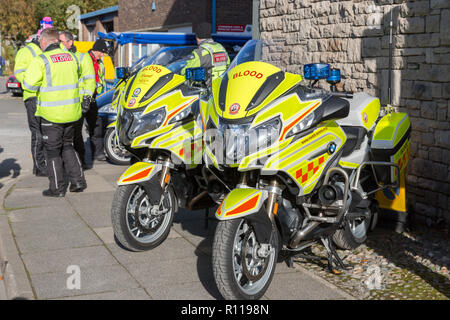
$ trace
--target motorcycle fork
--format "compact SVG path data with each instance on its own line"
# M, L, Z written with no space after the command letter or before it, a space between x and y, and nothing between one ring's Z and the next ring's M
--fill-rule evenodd
M266 208L268 216L272 223L274 223L274 217L277 213L278 209L277 197L282 195L281 194L281 190L275 178L273 179L272 179L268 187L267 188L268 192L268 196L266 206Z
M170 168L174 165L171 163L169 158L166 158L164 162L162 163L162 167L160 181L160 185L163 192L160 200L159 207L161 207L165 198L166 192L167 194L169 184L171 179L170 172Z

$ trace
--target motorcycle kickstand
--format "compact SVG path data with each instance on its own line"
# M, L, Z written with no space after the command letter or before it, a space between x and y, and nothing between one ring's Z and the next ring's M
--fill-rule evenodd
M339 269L342 270L348 270L352 269L352 265L350 264L345 264L337 252L330 236L325 237L321 238L321 240L327 252L328 256L328 268L331 273L336 274L340 274Z

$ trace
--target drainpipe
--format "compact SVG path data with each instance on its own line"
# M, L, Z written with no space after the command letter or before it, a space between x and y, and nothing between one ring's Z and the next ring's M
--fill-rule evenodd
M212 34L216 33L216 0L212 0L212 27L211 32Z
M253 0L252 13L252 39L260 39L260 0Z

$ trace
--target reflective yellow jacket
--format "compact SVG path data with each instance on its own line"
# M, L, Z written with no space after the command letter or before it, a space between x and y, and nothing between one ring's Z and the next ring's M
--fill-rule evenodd
M91 58L88 53L81 53L77 51L75 54L78 59L80 63L80 86L79 91L81 97L86 96L93 96L96 89L96 80L94 66Z
M25 72L34 58L43 53L39 46L35 42L30 42L25 46L20 49L17 53L15 58L14 75L21 84L23 89L23 80ZM24 92L23 97L24 101L36 95L29 92Z
M57 43L53 43L45 51L45 52L34 58L25 73L23 81L24 91L37 96L37 110L35 115L55 123L68 123L76 121L81 118L81 108L79 88L80 70L80 64L75 54L61 49Z
M211 40L205 40L200 43L198 49L193 51L194 59L188 60L186 66L181 73L183 76L186 68L204 67L208 70L208 74L209 78L207 83L210 83L219 76L226 71L230 63L230 59L225 49L222 45Z

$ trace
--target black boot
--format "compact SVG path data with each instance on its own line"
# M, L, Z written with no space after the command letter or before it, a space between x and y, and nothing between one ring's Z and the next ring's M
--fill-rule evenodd
M43 196L50 197L65 197L65 192L63 191L52 191L51 189L47 189L42 192Z
M63 163L61 158L53 158L49 160L47 169L49 181L49 189L44 191L43 194L44 196L55 197L64 197L65 195L64 172L63 167Z
M82 192L87 186L82 166L82 163L79 156L75 150L70 147L65 147L62 153L63 158L65 167L68 173L70 182L71 184L69 190L71 192Z

